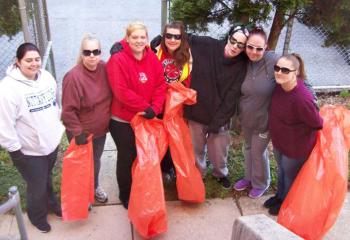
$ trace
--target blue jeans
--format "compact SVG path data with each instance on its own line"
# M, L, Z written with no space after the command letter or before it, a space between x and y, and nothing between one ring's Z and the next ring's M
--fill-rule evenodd
M282 200L284 200L290 189L290 188L294 181L298 173L303 165L307 159L308 158L296 159L290 158L284 155L278 149L274 148L274 155L276 160L278 164L278 177L277 196Z

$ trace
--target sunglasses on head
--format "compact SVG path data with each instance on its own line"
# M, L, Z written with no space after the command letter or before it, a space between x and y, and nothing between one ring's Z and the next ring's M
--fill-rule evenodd
M239 43L237 39L235 39L232 35L229 39L229 42L233 45L237 44L237 47L240 49L244 49L245 45L244 43L240 42Z
M262 47L257 47L250 45L245 46L248 48L246 49L253 50L255 49L257 52L263 51L265 49Z
M239 32L243 33L248 39L249 35L249 31L244 27L246 26L239 25L235 27L230 30L229 34L231 37L234 33Z
M278 65L274 65L274 70L276 73L280 71L282 72L280 73L286 74L290 74L288 73L293 72L297 70L292 70L288 68L284 67L279 67Z
M101 54L101 50L99 49L95 49L93 50L83 50L82 53L84 56L91 56L91 52L94 56L97 56Z
M182 35L181 34L177 34L165 33L165 37L166 39L170 39L174 38L176 40L181 40Z

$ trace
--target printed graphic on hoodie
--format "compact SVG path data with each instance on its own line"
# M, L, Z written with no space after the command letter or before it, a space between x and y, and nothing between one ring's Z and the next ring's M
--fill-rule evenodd
M139 80L141 83L145 83L148 79L146 74L144 72L140 72L139 75Z
M55 92L53 88L48 87L48 88L43 90L38 93L38 92L26 94L25 96L28 108L30 112L35 112L43 110L56 105Z
M164 59L164 62L163 60L162 65L164 69L164 74L166 82L169 83L177 81L181 77L182 71L175 65L175 61L172 59Z

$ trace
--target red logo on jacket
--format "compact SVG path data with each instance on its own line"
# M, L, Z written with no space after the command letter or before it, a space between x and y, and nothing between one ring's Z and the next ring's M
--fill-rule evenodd
M139 75L139 80L141 83L145 83L148 79L145 73L144 72L140 72Z

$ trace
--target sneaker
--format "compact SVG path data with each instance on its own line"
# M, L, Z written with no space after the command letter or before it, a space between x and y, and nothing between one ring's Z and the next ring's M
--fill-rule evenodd
M251 184L251 182L250 181L245 179L242 179L240 180L235 183L233 188L238 191L242 191L248 188Z
M271 207L268 211L270 215L272 215L277 216L279 213L280 207L281 209L282 202L282 201L278 203Z
M221 178L217 178L217 181L221 184L223 188L228 189L232 188L231 187L231 183L230 181L227 177L223 177Z
M95 190L95 200L101 203L106 203L108 201L108 197L106 192L104 192L102 188L98 187Z
M46 222L39 223L34 225L40 232L45 233L50 232L51 228L50 224L49 223L45 221Z
M175 181L176 177L175 172L172 170L168 171L170 172L164 172L162 173L163 181L163 182L167 183L171 183L171 182Z
M260 197L265 193L266 189L264 189L252 188L250 191L248 196L251 198L255 199Z
M281 202L281 201L280 197L279 199L276 195L272 197L265 201L263 205L266 208L270 208Z

